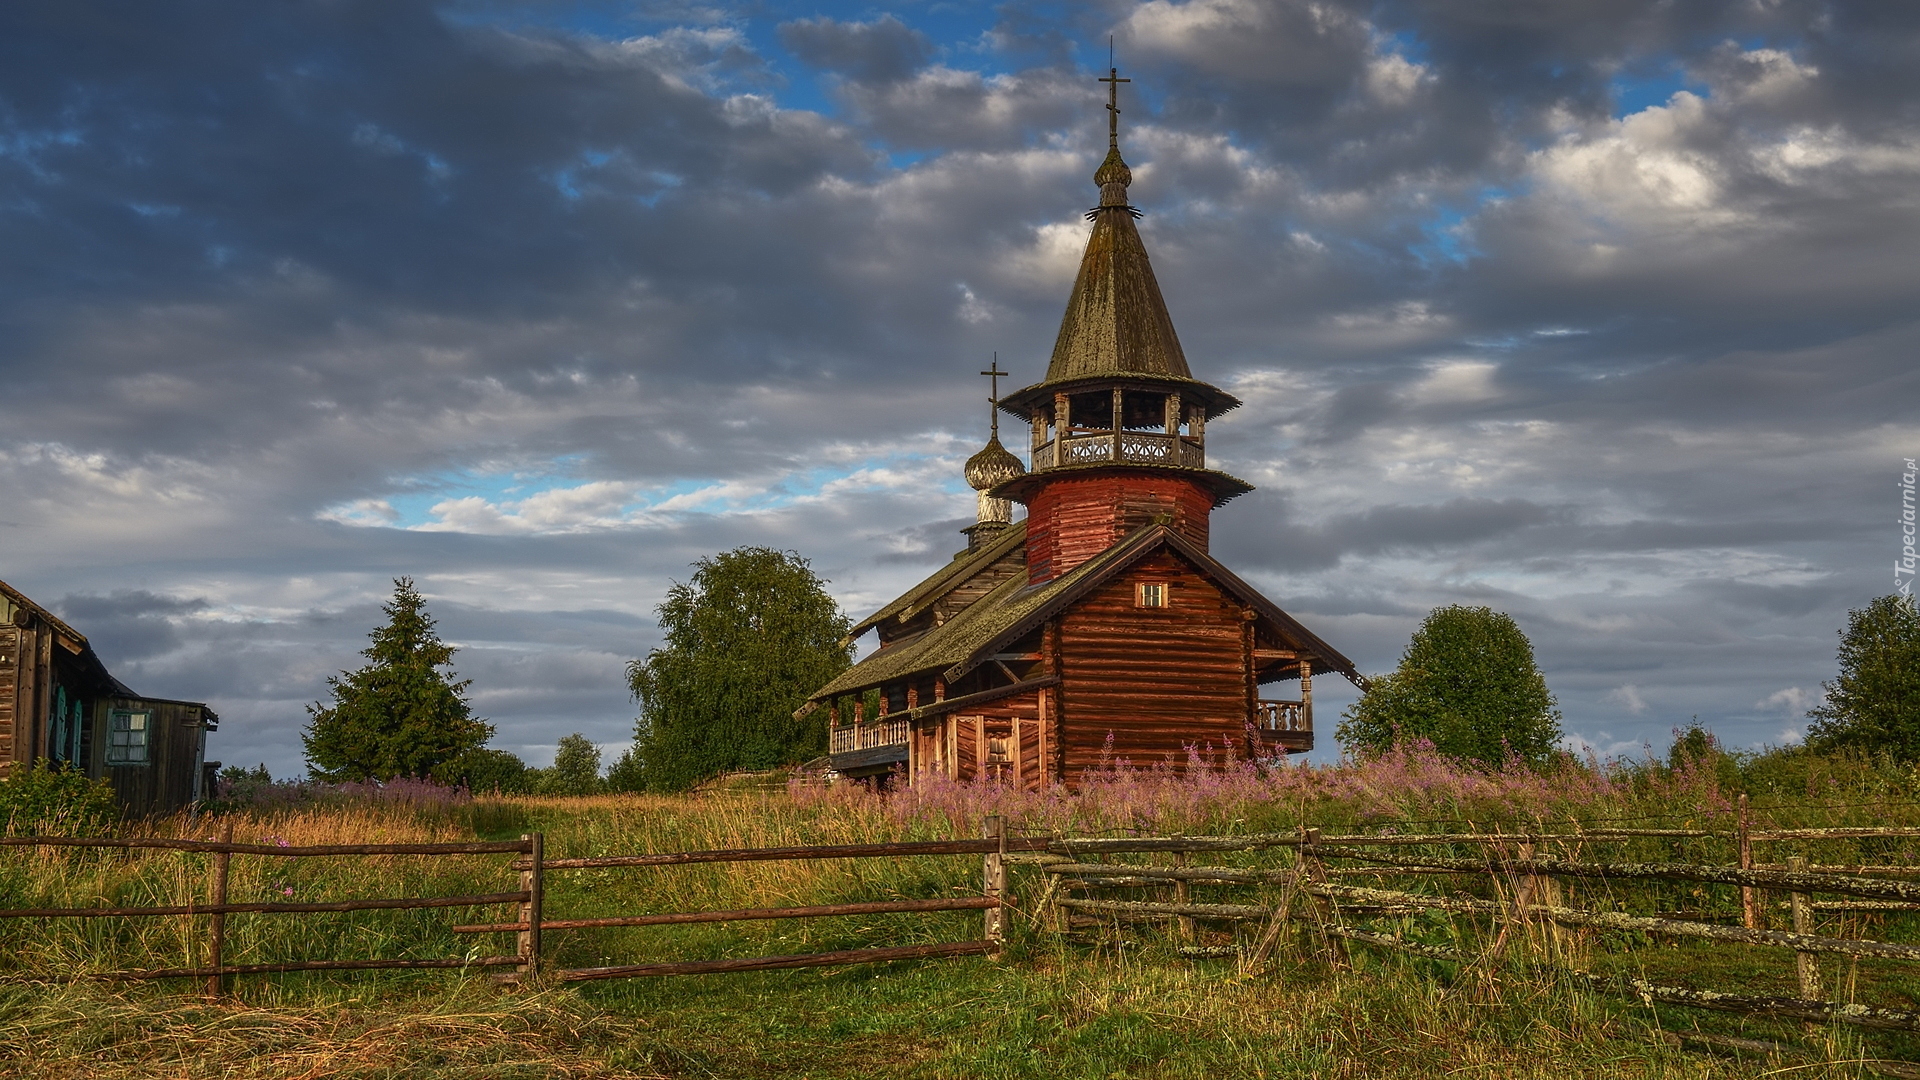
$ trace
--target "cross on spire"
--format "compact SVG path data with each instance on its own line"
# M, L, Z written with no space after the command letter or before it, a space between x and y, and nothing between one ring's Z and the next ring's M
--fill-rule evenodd
M1009 374L998 369L996 351L993 355L993 360L989 370L978 373L990 378L990 425L992 438L997 439L998 425L998 402L997 381L999 377Z
M1109 113L1110 149L1117 149L1118 118L1120 113L1117 104L1118 83L1131 83L1131 79L1117 77L1117 67L1110 67L1109 76L1096 80L1109 84L1109 100L1107 107Z

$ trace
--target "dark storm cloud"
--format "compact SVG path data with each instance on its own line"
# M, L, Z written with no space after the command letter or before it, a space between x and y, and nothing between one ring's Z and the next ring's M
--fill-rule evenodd
M959 548L972 503L956 471L984 436L975 372L993 350L1022 379L1040 375L1078 257L1105 132L1102 37L1118 38L1125 145L1153 261L1195 371L1248 401L1209 430L1213 461L1259 487L1215 515L1214 548L1369 671L1389 667L1426 609L1455 601L1510 609L1533 636L1575 730L1627 744L1698 712L1736 742L1779 738L1831 670L1834 628L1884 581L1887 468L1915 450L1920 11L1889 3L1315 3L1250 0L1004 6L986 34L946 32L912 8L846 22L809 9L636 5L582 29L558 5L13 3L0 12L0 578L57 603L139 690L216 703L225 757L293 769L302 710L362 646L395 575L419 578L502 745L540 748L574 729L613 742L632 724L620 664L653 644L652 605L693 560L745 542L801 551L859 617Z
M907 26L890 13L868 22L843 22L824 16L781 23L777 29L781 43L807 65L841 74L859 82L890 82L904 79L929 60L934 48L926 35Z

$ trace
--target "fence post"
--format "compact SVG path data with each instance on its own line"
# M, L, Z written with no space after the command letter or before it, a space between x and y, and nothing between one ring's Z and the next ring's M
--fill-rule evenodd
M1737 836L1739 868L1748 871L1753 870L1753 856L1751 840L1748 795L1743 793L1738 798ZM1762 929L1761 914L1755 889L1751 886L1741 886L1741 897L1744 926L1749 929Z
M1325 925L1334 912L1331 900L1316 896L1311 900L1315 914L1312 931L1331 963L1337 967L1343 965L1347 958L1343 940L1325 933ZM1303 875L1310 885L1323 885L1329 880L1324 863L1317 852L1322 836L1320 829L1303 827L1300 851L1300 862Z
M530 983L538 979L542 944L543 898L543 833L522 834L521 840L529 841L529 867L521 872L520 887L527 895L520 908L519 921L528 928L518 933L518 954L521 960L522 983Z
M1824 997L1816 953L1796 952L1796 964L1800 994L1803 999L1822 1001ZM1813 934L1811 908L1807 893L1796 891L1791 894L1791 909L1794 932L1798 934ZM1793 856L1788 859L1788 870L1794 873L1806 873L1808 860L1803 856Z
M983 834L986 839L998 841L999 851L986 853L983 858L983 893L1004 905L1007 881L1005 857L1006 839L1004 817L990 814L983 822ZM984 910L984 938L997 946L1004 945L1005 927L1004 909L998 906Z
M225 913L217 909L227 903L227 889L231 853L223 850L215 853L210 894L211 904L216 910L211 913L209 942L210 968L217 969L224 966L224 947ZM206 992L209 997L217 999L224 993L225 978L217 972L206 977ZM222 844L232 844L233 824L230 819L223 823L219 835Z
M1183 905L1189 903L1191 898L1189 882L1183 878L1175 880L1173 889L1175 902ZM1192 941L1195 937L1195 920L1189 916L1179 916L1178 921L1179 934L1183 940ZM1172 862L1175 867L1187 867L1190 862L1189 853L1184 851L1172 852Z

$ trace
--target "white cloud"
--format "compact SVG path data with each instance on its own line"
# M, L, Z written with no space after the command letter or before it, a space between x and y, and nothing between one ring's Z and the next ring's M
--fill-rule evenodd
M1638 687L1632 684L1626 684L1609 691L1605 699L1624 707L1629 713L1637 716L1645 713L1649 706L1642 696Z
M1773 692L1755 703L1754 708L1772 712L1782 712L1790 716L1804 716L1806 712L1818 702L1818 696L1798 686L1790 686Z

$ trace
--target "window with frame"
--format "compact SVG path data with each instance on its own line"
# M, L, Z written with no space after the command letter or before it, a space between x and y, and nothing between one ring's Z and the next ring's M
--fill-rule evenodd
M1136 606L1143 608L1165 608L1170 606L1169 586L1162 582L1141 582L1136 585Z
M148 711L115 710L110 713L106 759L107 765L144 765L148 763L152 724L152 713Z

